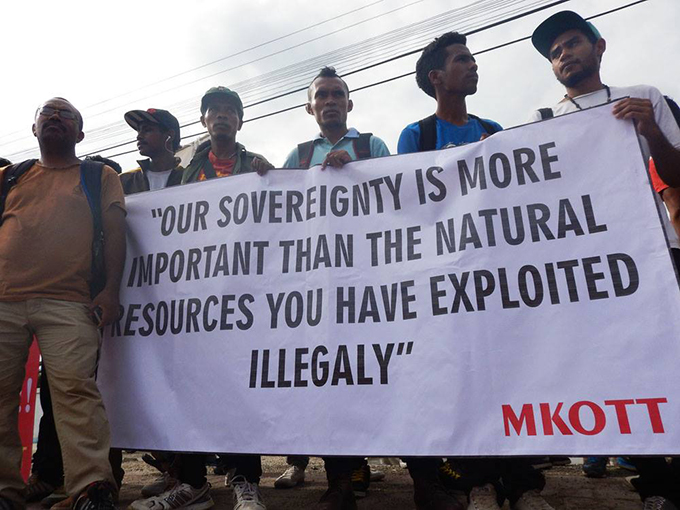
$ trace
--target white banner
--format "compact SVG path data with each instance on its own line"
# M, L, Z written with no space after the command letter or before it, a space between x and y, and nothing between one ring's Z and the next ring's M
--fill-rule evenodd
M340 170L274 170L263 177L249 174L131 196L128 200L129 245L122 292L123 318L106 332L99 378L116 446L141 449L278 454L383 455L680 454L680 390L676 378L680 356L680 292L632 123L614 120L610 105L498 133L482 142L451 149L350 163Z

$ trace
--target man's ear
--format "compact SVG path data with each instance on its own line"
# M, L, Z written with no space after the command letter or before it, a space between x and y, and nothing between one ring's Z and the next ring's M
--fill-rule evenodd
M440 83L440 75L439 70L435 69L433 69L427 75L430 82L433 86L433 87L438 84Z
M77 138L76 143L80 143L84 138L85 137L85 133L82 131L80 131Z
M315 115L314 114L311 108L311 104L309 102L305 104L305 110L308 114L313 115Z
M607 41L602 38L600 38L595 44L595 48L600 59L601 61L604 52L606 51L606 42Z
M202 126L207 128L205 121L204 115L201 115L200 120L200 121L202 125Z
M240 131L242 127L243 123L243 120L241 119L239 120L239 124L237 130L238 131Z
M350 98L348 101L348 106L347 111L350 112L352 111L353 107L353 102Z
M36 123L35 125L35 122L32 126L32 132L35 137L37 137Z

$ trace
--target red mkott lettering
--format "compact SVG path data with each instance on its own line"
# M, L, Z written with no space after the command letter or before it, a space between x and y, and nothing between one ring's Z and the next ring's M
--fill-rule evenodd
M649 421L647 431L651 430L655 434L665 434L661 405L668 402L667 397L654 398L619 399L606 400L601 404L586 400L576 402L566 407L564 402L550 403L539 403L537 407L541 417L542 435L547 436L560 435L567 436L577 434L591 436L600 434L606 429L608 422L616 422L620 434L633 434L629 415L643 414ZM502 414L505 436L517 435L536 436L539 432L537 427L535 405L528 403L522 405L519 414L511 404L502 404Z

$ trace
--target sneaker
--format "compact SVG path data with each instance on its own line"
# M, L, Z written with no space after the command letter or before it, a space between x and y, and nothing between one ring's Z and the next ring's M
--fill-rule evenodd
M632 463L628 457L618 457L617 456L616 461L617 466L623 469L633 472L637 473L637 467Z
M234 505L233 510L266 510L266 506L260 492L258 484L248 482L242 475L238 475L233 478L231 483L234 493Z
M538 490L531 490L524 493L516 503L512 507L513 510L554 510L554 508L545 501Z
M459 481L462 475L455 467L450 460L447 460L440 465L438 469L439 478L444 487L449 490L459 490L461 485Z
M665 498L660 496L653 496L645 499L644 502L643 510L678 510L676 506L671 502Z
M69 497L65 490L64 485L58 487L50 494L41 500L40 504L44 508L50 508L56 504L61 502Z
M86 487L84 491L80 493L73 507L76 510L115 510L115 505L113 499L113 491L111 485L106 482L94 482Z
M371 466L370 469L370 482L376 482L384 480L386 476L384 471L378 470Z
M210 495L210 484L206 482L200 489L196 489L189 484L183 483L177 485L168 491L158 496L142 499L135 501L130 505L129 510L172 510L176 509L199 510L204 510L214 506L214 502Z
M351 485L355 498L360 499L366 497L371 479L371 473L369 465L365 462L364 462L361 467L352 471L351 476Z
M423 477L418 476L413 478L414 492L414 500L417 510L465 510L465 505L461 503L451 494L447 491L437 478Z
M27 503L33 502L41 500L56 490L56 486L40 479L37 474L32 473L26 483L23 493L24 498Z
M72 510L74 505L74 498L71 496L67 496L67 497L53 504L50 508L50 510ZM114 500L115 503L115 497Z
M583 464L582 469L586 477L593 478L601 478L606 476L606 469L608 461L608 457L586 457Z
M330 473L327 471L328 488L313 508L316 510L357 510L356 498L352 488L351 477L346 473Z
M303 483L305 479L305 469L295 465L289 465L287 469L275 481L273 486L277 489L281 489L292 488Z
M497 500L497 494L495 489L491 483L480 486L473 487L470 493L469 498L468 510L500 510Z
M140 493L146 498L148 498L160 495L170 490L178 483L176 479L172 477L169 473L165 472L159 475L158 477L148 484L143 486Z

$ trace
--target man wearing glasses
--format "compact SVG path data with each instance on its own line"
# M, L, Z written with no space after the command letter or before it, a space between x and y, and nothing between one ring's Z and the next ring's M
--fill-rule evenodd
M22 492L24 485L20 472L22 449L17 428L19 403L25 364L33 335L37 337L49 380L57 430L63 454L66 491L76 498L75 510L113 510L114 481L109 462L109 426L95 377L100 338L98 329L117 318L119 306L118 296L125 256L125 210L123 193L117 173L106 165L101 170L101 207L106 285L91 299L93 227L92 213L81 179L81 162L76 155L74 146L84 138L82 116L69 101L53 97L37 110L33 131L38 140L41 157L12 183L7 178L12 167L3 169L2 193L6 195L0 226L0 393L0 510L12 510L25 508Z

